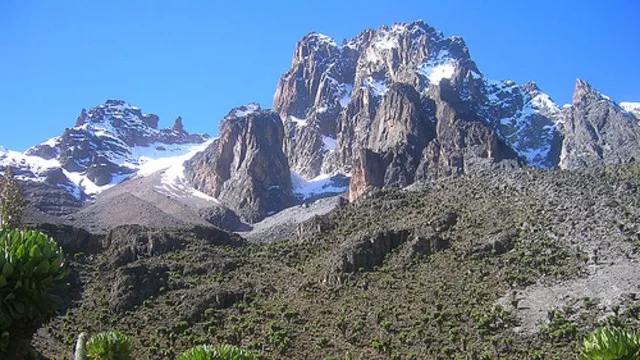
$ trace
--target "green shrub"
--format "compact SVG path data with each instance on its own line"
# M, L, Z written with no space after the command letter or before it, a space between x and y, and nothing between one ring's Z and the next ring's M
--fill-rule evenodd
M258 360L259 358L257 354L234 346L226 345L214 347L204 345L195 347L184 353L177 358L179 360Z
M344 358L337 356L330 356L325 358L324 360L353 360L353 357L350 352L346 352Z
M0 345L0 353L5 352L12 354L18 359L24 357L33 333L55 312L60 299L52 293L54 289L60 286L67 275L67 271L64 262L64 254L53 239L37 231L4 230L0 232L0 300L0 332L3 338L8 340Z
M581 353L583 360L635 360L640 359L640 334L624 332L623 330L608 328L600 328L595 331L584 340Z
M110 331L97 334L91 337L87 343L86 348L87 357L91 360L127 360L132 359L131 353L132 355L131 340L125 335L116 331Z

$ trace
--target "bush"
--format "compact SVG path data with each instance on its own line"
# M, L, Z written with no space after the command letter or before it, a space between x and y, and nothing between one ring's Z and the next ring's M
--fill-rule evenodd
M259 358L257 354L234 346L226 345L215 347L205 346L198 346L184 353L177 358L179 360L258 360Z
M131 341L126 335L116 331L98 333L90 338L86 345L86 351L87 357L91 360L127 360L132 359L131 352L132 354Z
M583 347L581 352L583 360L635 360L640 359L640 334L625 332L617 329L605 328L600 328L595 331L584 340Z
M67 275L67 271L64 263L64 254L53 239L37 231L4 230L0 232L0 300L0 337L7 340L0 345L0 352L8 353L19 359L25 356L28 345L34 332L55 312L60 299L51 292L60 285Z

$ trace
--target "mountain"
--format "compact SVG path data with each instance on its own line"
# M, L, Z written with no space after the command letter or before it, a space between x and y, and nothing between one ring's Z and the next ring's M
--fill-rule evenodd
M103 191L135 176L138 171L146 167L148 169L158 165L154 160L181 155L209 140L209 136L205 134L190 134L185 131L180 116L176 119L172 129L158 129L159 116L143 113L139 108L118 100L108 100L103 104L88 110L82 110L75 123L74 127L65 129L62 135L48 140L29 149L23 154L11 151L0 151L0 170L10 165L27 189L27 194L32 205L38 210L49 214L58 215L67 214L76 210L86 201L94 197Z
M422 21L406 24L397 24L363 32L340 45L326 35L311 33L297 43L291 67L279 80L274 100L274 110L280 114L285 126L285 150L292 170L307 180L328 174L350 174L360 177L352 182L352 198L356 197L366 188L404 186L419 180L466 173L507 161L511 167L523 164L544 167L557 166L560 149L560 139L555 129L562 116L559 107L533 82L519 86L510 81L490 81L482 74L473 60L465 43L460 37L446 37ZM363 173L378 173L373 178Z
M575 168L596 162L619 163L631 160L640 149L638 120L640 108L636 103L618 104L594 90L584 81L578 81L572 105L561 108L532 81L519 85L511 81L496 81L486 78L473 60L463 38L446 36L421 21L366 30L339 45L327 35L312 33L300 39L295 49L291 67L279 80L274 100L274 109L284 121L285 131L284 149L293 172L307 180L339 174L351 176L349 195L351 201L374 189L406 186L414 182L470 173L498 167L514 168L521 166Z

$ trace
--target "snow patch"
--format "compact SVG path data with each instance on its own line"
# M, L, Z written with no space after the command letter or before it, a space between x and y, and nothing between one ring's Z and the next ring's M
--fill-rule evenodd
M353 88L353 85L349 84L343 84L342 91L342 95L339 101L340 104L342 108L346 108L347 107L351 97Z
M442 79L450 79L454 75L455 69L454 65L448 64L444 64L425 70L425 74L428 78L431 84L439 84Z
M348 190L348 186L337 186L332 179L331 175L323 174L311 180L305 180L299 175L293 171L291 171L291 180L294 194L298 195L304 200L322 194L337 194L342 193Z
M622 109L628 112L635 114L636 116L640 116L640 102L620 102L619 105Z
M428 78L430 84L439 84L442 79L449 79L454 75L456 68L453 58L449 51L445 49L430 55L427 61L419 65L416 71ZM475 75L481 77L479 73Z
M260 110L260 106L258 104L252 103L233 110L232 112L232 116L239 117L244 117L248 115L252 114Z
M47 171L53 168L61 167L59 161L55 159L47 160L37 156L31 156L18 152L2 148L0 151L0 166L13 168L17 179L24 180L32 179L27 176L20 175L23 173L31 173L36 176L36 181L44 181Z
M384 81L385 80L377 80L373 79L370 75L365 80L365 86L369 88L373 95L377 97L383 96L388 90L388 88Z
M303 127L308 125L307 119L302 119L292 116L290 116L290 120L297 126L299 127Z
M330 138L332 137L323 136L324 150L331 151L335 150L336 148L336 139Z

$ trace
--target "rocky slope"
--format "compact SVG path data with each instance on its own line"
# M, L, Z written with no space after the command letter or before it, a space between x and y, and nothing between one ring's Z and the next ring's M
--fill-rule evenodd
M278 115L274 111L262 110L256 103L232 110L219 124L219 136L206 150L197 154L185 164L187 179L199 190L215 198L233 210L245 220L249 222L256 222L283 209L293 203L291 178L286 157L282 150L284 131L282 123Z
M327 214L311 218L285 239L269 244L247 243L232 235L201 227L177 230L157 230L136 226L124 226L98 238L67 228L45 228L59 237L69 253L79 253L69 259L75 277L65 295L65 310L39 331L33 344L48 358L70 357L77 333L117 329L132 337L137 359L170 358L199 343L228 343L260 351L266 359L322 359L350 351L355 359L519 359L575 358L584 336L597 325L637 329L640 305L638 264L640 211L638 191L640 172L638 163L572 170L523 169L479 172L397 190L386 190L345 205ZM78 238L88 239L85 248L77 247Z

